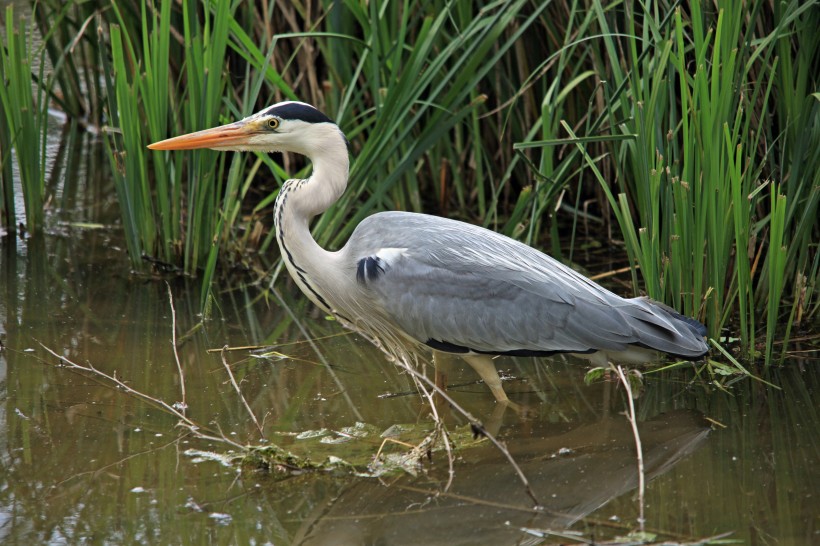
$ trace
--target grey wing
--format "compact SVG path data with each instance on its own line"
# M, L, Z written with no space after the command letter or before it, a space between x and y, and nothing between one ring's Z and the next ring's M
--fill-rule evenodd
M386 317L412 337L435 348L456 352L472 351L499 354L544 354L560 352L624 351L632 344L685 356L698 356L706 352L703 339L691 331L693 327L647 300L624 299L606 290L550 257L516 241L476 226L436 217L406 213L383 213L365 220L351 239L350 250L355 254L357 283Z

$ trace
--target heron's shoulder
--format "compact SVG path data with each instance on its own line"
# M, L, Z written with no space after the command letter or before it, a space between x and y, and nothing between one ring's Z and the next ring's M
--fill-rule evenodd
M525 244L482 227L459 221L425 214L392 211L374 214L360 223L350 240L351 249L358 254L371 252L376 253L383 248L401 248L403 258L430 265L443 266L454 271L466 268L474 272L479 269L494 270L530 270L534 267L562 268L552 258Z
M424 229L439 226L450 226L463 223L459 221L432 215L414 212L398 211L386 211L373 214L364 219L359 226L394 226L406 228L408 227Z
M382 212L369 217L362 222L350 240L357 255L378 254L381 249L398 248L403 251L393 258L401 258L411 272L420 268L428 273L430 268L445 270L450 274L465 273L516 285L525 289L540 292L560 285L569 293L598 300L615 296L576 271L548 255L521 242L482 227L459 221L440 217L408 212Z
M389 211L373 214L360 222L351 237L351 242L368 242L377 243L382 246L400 246L409 247L428 246L440 239L446 239L463 230L471 228L482 229L453 220L425 214L399 211Z
M495 244L509 244L527 246L482 227L457 220L442 217L419 213L399 211L387 211L374 214L363 220L355 230L359 233L377 233L382 237L389 235L399 235L406 239L412 240L416 238L427 245L433 244L437 241L446 241L449 245L455 240L478 243L489 240L495 240Z

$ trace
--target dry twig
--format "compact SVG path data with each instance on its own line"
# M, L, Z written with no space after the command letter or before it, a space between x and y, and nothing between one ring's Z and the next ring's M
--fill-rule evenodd
M173 352L178 371L180 381L181 397L181 402L177 404L184 416L187 409L185 380L183 370L177 349L176 328L176 314L170 284L166 282L167 289L172 318L172 344Z
M419 387L423 395L427 398L432 409L434 418L437 424L441 422L436 412L432 393L426 388L428 387L437 394L456 411L466 418L470 423L472 428L486 438L504 455L515 471L523 485L527 494L534 503L534 509L540 509L541 505L532 488L526 476L511 454L507 447L485 428L482 423L469 412L457 403L447 392L437 385L423 373L419 371L405 358L398 356L385 347L376 339L363 333L359 332L384 353L392 361L403 370L409 373ZM445 491L449 488L453 478L453 458L449 443L449 439L445 439L445 448L448 454L451 475ZM353 326L342 322L345 327L356 330Z
M257 428L261 438L265 438L263 429L253 412L250 406L241 391L236 381L229 364L228 363L226 357L226 351L229 346L225 345L221 354L221 360L233 386Z
M639 526L642 533L645 529L645 472L642 445L637 425L634 403L631 387L622 367L619 365L614 368L627 393L628 407L629 410L626 416L631 426L635 442L637 456L639 489L638 493L639 497Z
M173 405L135 389L116 377L96 368L90 363L86 366L76 363L57 353L48 347L38 342L43 349L59 360L60 364L68 369L90 374L95 377L103 379L122 391L136 398L148 403L173 416L179 420L178 425L187 429L201 439L226 443L239 450L246 450L247 446L238 443L221 434L208 429L193 421Z

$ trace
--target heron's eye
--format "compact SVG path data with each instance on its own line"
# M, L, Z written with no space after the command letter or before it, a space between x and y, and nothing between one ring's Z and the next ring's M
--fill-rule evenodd
M274 129L274 130L278 128L280 124L280 120L277 118L272 118L268 120L268 126L270 129Z

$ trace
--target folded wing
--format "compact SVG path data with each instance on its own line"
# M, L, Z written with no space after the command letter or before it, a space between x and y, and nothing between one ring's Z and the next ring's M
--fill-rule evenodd
M646 298L623 299L548 256L528 246L480 227L436 217L406 213L382 213L366 219L359 227L345 250L354 255L357 262L357 283L384 315L418 341L442 350L499 354L547 354L561 352L625 351L632 345L689 358L699 357L707 351L700 324Z

